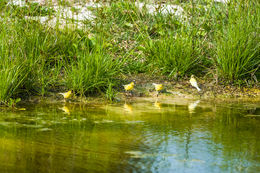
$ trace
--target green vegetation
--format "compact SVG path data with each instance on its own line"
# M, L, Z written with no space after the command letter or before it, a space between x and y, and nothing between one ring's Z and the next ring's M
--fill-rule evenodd
M226 25L221 26L222 28L215 34L216 46L216 54L215 61L217 70L222 76L231 81L244 78L249 74L253 75L258 70L260 62L260 44L259 31L259 14L259 9L251 8L249 7L252 6L257 5L252 2L248 2L239 7L243 9L228 8L229 14ZM259 3L258 7L259 8Z
M28 5L26 6L21 7L16 5L11 5L7 6L6 11L10 12L10 14L18 17L31 16L45 16L49 15L54 14L55 11L52 9L47 7L41 6L37 3L28 3Z
M103 51L104 47L98 45L103 45L100 41L95 48L91 52L86 51L79 55L77 60L66 70L66 86L67 86L82 95L88 93L93 93L99 91L101 92L106 90L110 86L112 81L114 81L113 77L115 77L118 73L120 66L119 62L115 61L107 54Z
M160 70L162 74L168 74L170 78L172 76L178 77L179 76L183 77L186 75L190 74L196 70L196 66L198 68L199 55L199 50L198 48L194 49L193 45L192 38L183 34L184 35L177 35L174 37L170 36L166 36L165 38L158 40L154 41L150 41L147 46L146 49L148 52L148 57L147 59L154 69L158 69Z
M25 8L14 5L7 5L7 1L0 1L0 103L6 103L12 98L22 98L32 95L45 95L49 92L71 89L78 95L103 94L111 101L124 82L124 74L128 75L141 73L152 74L159 76L165 75L170 79L182 79L194 73L201 77L206 75L211 79L217 78L219 81L235 83L239 81L251 81L256 84L259 79L260 57L260 41L259 37L260 5L257 0L245 1L237 1L225 4L203 0L191 2L170 2L179 5L183 8L182 15L166 14L158 8L152 14L147 7L140 10L132 1L124 1L114 2L109 5L96 8L90 8L96 17L93 21L85 19L82 29L72 28L69 22L64 25L61 21L51 27L36 20L30 20L27 16L49 16L51 20L56 12L51 6L45 7L31 2ZM77 26L78 19L69 21ZM57 16L57 21L63 20Z

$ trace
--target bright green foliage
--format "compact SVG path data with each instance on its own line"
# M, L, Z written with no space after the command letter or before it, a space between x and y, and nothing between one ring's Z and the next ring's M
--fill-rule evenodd
M106 91L106 95L105 93L106 98L110 101L114 101L117 93L115 89L113 88L113 84L114 83L110 82Z
M190 74L188 73L192 73L194 68L197 67L199 60L199 52L197 47L193 46L192 38L188 36L180 35L175 35L177 36L172 36L166 37L163 39L152 41L149 42L147 47L148 55L148 60L151 65L152 65L151 68L155 70L158 69L164 74L166 74L170 76L184 76Z
M3 21L1 22L0 23L0 46L1 44L0 51L0 104L4 103L10 99L12 97L18 94L20 89L24 83L30 69L27 69L27 64L26 60L22 58L20 50L16 47L17 40L18 34L13 29L14 25L10 24L8 25L9 27L8 28L5 22L7 21Z
M252 3L246 4L248 3L242 1L239 3L235 3L230 5L228 10L230 14L227 25L221 26L223 27L221 30L217 31L215 36L216 42L216 56L215 61L217 70L220 75L228 80L233 81L238 79L247 78L247 76L252 76L257 75L257 71L259 67L260 61L260 49L259 24L260 9L249 8L252 6L257 4Z
M8 5L5 12L7 12L11 14L11 16L23 17L26 16L45 16L54 14L54 10L50 8L43 6L42 6L37 3L32 3L28 2L26 6L22 6L22 7L15 5Z
M30 3L25 7L6 4L10 1L2 0L0 4L0 103L7 102L15 97L27 95L46 95L50 92L67 89L71 89L82 95L101 93L105 94L108 99L112 100L116 96L115 87L119 86L120 74L136 74L141 73L161 75L166 75L170 78L175 77L183 78L195 73L202 76L208 71L215 76L234 83L238 81L251 80L257 81L260 75L259 70L260 66L259 37L260 6L258 0L244 1L235 1L225 4L207 0L194 1L193 5L190 1L178 1L178 5L182 6L184 10L182 18L171 14L163 14L158 10L152 14L146 8L140 9L131 1L122 1L112 2L108 5L100 8L91 8L96 17L93 21L85 20L83 29L72 30L68 25L61 28L58 23L54 28L26 18L23 16L52 16L55 12L49 7L44 7L37 4Z
M109 86L114 77L118 74L120 66L118 61L113 59L107 54L103 50L102 42L96 48L89 52L83 52L79 55L77 60L68 68L66 70L66 86L81 94L82 95L88 93L92 93L97 91L101 92L106 90Z
M8 59L1 57L0 62L0 103L3 103L7 101L13 96L17 94L19 90L27 76L27 72L25 66L21 61L17 61L13 60L14 62L10 61L10 59Z

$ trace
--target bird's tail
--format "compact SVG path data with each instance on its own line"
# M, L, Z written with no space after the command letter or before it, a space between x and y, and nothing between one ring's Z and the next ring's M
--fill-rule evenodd
M57 93L63 95L64 97L65 93L64 93Z
M201 90L197 85L196 89L200 92Z

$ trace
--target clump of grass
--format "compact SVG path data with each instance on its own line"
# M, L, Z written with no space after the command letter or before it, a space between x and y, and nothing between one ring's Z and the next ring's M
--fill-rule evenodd
M199 49L197 46L196 42L192 41L193 38L191 36L187 36L184 32L182 35L177 34L175 35L170 35L166 37L156 40L150 40L147 45L146 49L148 55L147 60L151 67L150 67L153 71L157 71L170 77L178 77L178 76L182 77L189 74L193 72L196 67L198 67L199 59Z
M116 90L115 90L113 85L115 85L115 83L113 82L109 82L108 87L107 87L105 95L107 100L112 101L114 101L116 97L117 93Z
M8 12L13 16L21 17L28 16L45 16L54 14L55 10L54 10L51 8L39 5L38 3L32 3L28 2L26 6L21 6L23 7L16 5L8 5L5 10Z
M111 84L111 82L115 81L115 76L118 74L120 66L120 62L110 57L103 49L103 44L101 41L93 50L89 51L81 52L78 57L76 61L72 63L72 65L67 68L66 71L65 85L69 88L75 91L81 95L84 95L94 93L99 93L103 92L107 90Z
M4 9L5 8L7 3L8 3L8 0L1 0L0 3L0 11Z
M26 21L25 19L21 19L16 21L11 24L8 22L4 24L5 29L9 32L5 37L5 39L13 43L8 46L4 51L8 51L13 60L20 60L25 63L27 70L27 77L22 86L25 91L29 94L39 94L44 95L46 90L49 86L51 81L57 77L53 75L51 76L48 75L54 70L56 59L48 55L50 48L56 40L55 36L51 34L51 30L46 29L41 25L37 22L33 21Z
M94 22L98 24L90 27L93 27L93 32L97 35L101 35L103 36L102 40L107 44L103 46L107 50L106 52L112 57L123 62L123 68L119 70L124 73L133 73L144 72L143 56L140 56L136 49L137 46L142 34L140 31L139 24L138 24L144 16L141 14L135 4L130 2L118 1L120 2L114 2L109 5L111 6L106 6L96 9L96 14L97 17Z
M0 59L0 103L4 103L6 102L12 97L18 94L19 92L20 87L23 85L27 77L27 69L24 63L21 62L23 61L11 60L10 62L10 59L1 56Z
M11 22L6 20L2 20L1 22L0 20L0 46L1 44L0 51L0 103L4 103L6 102L12 97L19 94L20 90L23 85L25 80L26 80L29 71L27 62L22 58L20 49L16 47L18 42L17 39L18 35L16 31L14 30L15 22Z
M260 45L259 32L259 10L252 7L258 4L252 3L255 1L248 2L240 1L236 3L231 3L228 8L229 14L227 20L228 21L227 25L223 25L221 30L216 31L215 37L216 43L216 50L215 65L219 76L232 82L239 79L248 78L247 76L254 75L257 70L258 70L260 62Z

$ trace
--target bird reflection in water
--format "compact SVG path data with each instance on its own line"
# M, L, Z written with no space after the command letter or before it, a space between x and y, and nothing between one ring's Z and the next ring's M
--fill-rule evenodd
M125 102L124 106L124 110L131 113L133 112L133 108L132 105Z
M161 109L162 108L162 104L156 100L154 103L154 105L157 109Z
M69 109L65 104L64 106L60 108L64 113L70 115L70 113L71 113Z
M200 100L198 100L194 102L189 104L188 107L189 113L192 113L190 114L195 113L195 110L197 106L200 102Z

